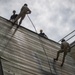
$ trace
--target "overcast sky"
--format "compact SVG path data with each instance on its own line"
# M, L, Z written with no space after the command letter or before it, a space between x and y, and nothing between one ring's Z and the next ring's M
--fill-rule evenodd
M34 24L36 28L38 33L39 33L39 30L42 29L45 34L50 38L48 39L51 39L55 41L58 41L66 35L72 31L75 30L75 0L0 0L0 16L1 16L7 19L10 19L11 14L12 16L12 11L15 10L16 10L17 15L18 14L22 6L26 3L27 3L29 8L30 8L32 12L33 13L29 14L29 16ZM26 18L23 20L22 25L23 26L33 31L35 31L30 21L26 15ZM74 36L73 41L75 38ZM75 34L74 32L73 34Z

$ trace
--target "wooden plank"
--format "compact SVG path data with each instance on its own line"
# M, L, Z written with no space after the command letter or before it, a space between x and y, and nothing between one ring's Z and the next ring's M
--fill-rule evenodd
M19 28L10 41L8 45L7 44L12 35L14 30L16 26L14 26L11 30L10 29L12 25L11 25L10 21L8 21L4 19L0 18L0 24L1 22L0 29L0 53L3 58L2 63L3 67L4 75L9 75L7 74L12 75L14 73L16 75L22 75L20 74L25 75L50 75L54 74L52 75L74 75L75 73L75 63L71 57L70 58L69 53L66 57L65 62L63 67L61 69L60 65L62 61L62 57L63 55L61 54L58 61L55 63L53 62L53 58L55 58L58 50L59 50L60 46L59 44L51 40L50 40L40 37L40 39L39 38L38 34L35 33L25 28L21 27L19 27ZM9 29L10 31L10 32L9 34ZM6 49L5 47L6 45ZM40 40L41 39L41 42Z

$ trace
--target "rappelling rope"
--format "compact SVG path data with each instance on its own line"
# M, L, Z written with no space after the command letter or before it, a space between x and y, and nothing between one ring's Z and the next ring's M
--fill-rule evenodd
M6 49L12 39L18 28L16 26L16 28L10 37L7 43L4 48L5 49Z
M52 73L51 67L49 66L51 66L49 60L48 56L46 52L42 41L39 35L38 34L39 40L40 42L45 54L47 58L50 71ZM36 28L34 24L28 15L27 16L29 19L34 28L36 33L37 33L37 32Z
M27 16L29 19L34 28L36 33L37 33L36 27L35 26L29 16L27 14Z

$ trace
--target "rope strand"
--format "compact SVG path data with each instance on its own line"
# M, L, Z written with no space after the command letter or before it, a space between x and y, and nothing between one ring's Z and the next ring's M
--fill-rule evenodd
M36 27L35 26L29 16L27 14L27 16L29 19L34 28L36 33L37 33Z
M4 48L5 49L6 49L12 39L18 28L16 28L13 33L10 37L7 43Z
M46 52L41 39L40 40L40 36L39 38L40 42L44 52L47 58L48 63L51 74L52 72L52 71L50 67L51 66L49 60L48 56ZM29 16L27 14L27 16L29 19L34 28L36 33L37 33L36 27L35 26Z

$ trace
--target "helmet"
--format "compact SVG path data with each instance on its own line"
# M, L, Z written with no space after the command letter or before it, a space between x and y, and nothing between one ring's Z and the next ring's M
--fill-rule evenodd
M40 32L43 32L42 28L41 30L40 28Z
M14 13L17 11L13 10L13 14Z
M25 2L24 6L28 6Z
M61 42L65 41L65 39L62 39Z

